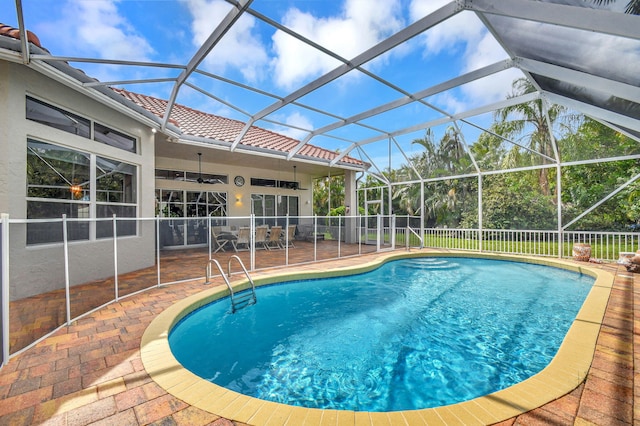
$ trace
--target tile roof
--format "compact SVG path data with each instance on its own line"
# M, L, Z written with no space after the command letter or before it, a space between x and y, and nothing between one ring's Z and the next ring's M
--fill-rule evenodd
M243 129L245 123L240 121L226 118L196 110L176 103L171 111L170 122L187 135L211 139L232 144L237 136ZM239 145L287 153L292 151L301 141L255 126L252 126L241 141ZM113 88L113 90L159 117L163 117L168 103L166 100L132 92L122 89ZM306 143L296 155L330 161L337 157L340 153ZM340 161L345 164L363 166L363 162L352 157L346 156Z
M20 30L5 24L0 23L0 35L11 37L20 40L21 36ZM32 32L27 30L27 40L37 46L42 48L39 38Z
M218 141L231 145L244 126L243 122L218 116L193 109L179 104L175 104L168 122L179 128L184 134ZM255 126L252 126L241 141L239 145L283 153L290 153L301 141ZM132 92L122 89L112 88L113 91L159 117L163 117L168 101L157 98ZM318 160L330 161L337 157L340 153L306 143L295 155ZM0 23L0 36L6 36L20 40L21 36L19 29ZM339 163L354 166L368 166L362 161L349 156L344 156ZM44 49L36 35L27 30L27 40L42 49Z

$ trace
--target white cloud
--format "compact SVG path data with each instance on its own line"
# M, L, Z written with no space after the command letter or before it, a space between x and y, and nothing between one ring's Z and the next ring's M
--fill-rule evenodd
M268 64L268 56L266 50L261 41L256 29L256 19L247 14L243 14L207 57L205 61L207 65L217 72L221 72L228 68L234 68L240 71L249 82L257 82L262 76L265 68ZM186 3L193 19L192 28L194 37L193 42L198 49L209 37L231 8L226 2L218 0L190 0Z
M462 92L467 99L476 99L480 100L484 103L495 102L506 98L511 91L511 82L518 78L523 77L523 73L518 69L512 68L469 83L461 87ZM476 49L468 49L464 57L464 61L465 67L462 72L469 72L508 58L505 52L493 36L487 31L476 45Z
M282 23L303 36L347 59L351 59L402 27L398 0L346 0L341 13L337 16L318 18L295 8L289 9L283 18ZM272 37L274 51L276 55L272 62L276 85L286 89L291 89L308 79L322 75L340 64L337 60L278 30Z
M435 99L438 106L439 106L447 112L453 114L457 113L462 112L468 109L468 105L463 101L453 96L450 92L446 92L436 95Z
M309 118L297 112L295 112L285 117L274 117L275 119L295 127L280 126L276 126L273 131L285 136L298 140L302 139L308 135L309 131L313 129L313 124ZM308 129L307 131L300 129Z
M425 55L432 55L437 54L443 51L454 51L458 52L462 48L460 53L464 53L465 46L474 40L481 38L485 30L484 26L474 13L470 12L461 12L431 28L421 36L425 49ZM444 5L451 2L448 0L413 0L410 6L410 15L413 22L435 11Z
M44 46L55 55L139 61L149 61L157 54L149 42L118 7L119 0L97 0L93 1L67 0L59 3L55 11L51 11L49 19L36 23L36 31ZM123 66L90 64L85 64L81 67L87 74L101 81L144 78L147 74Z
M421 41L424 49L423 56L428 57L444 53L459 55L461 66L460 73L465 73L507 58L508 55L475 14L466 10L455 15L421 35ZM461 86L457 100L451 93L444 94L438 97L438 101L444 105L448 112L455 113L465 110L471 107L503 99L509 92L511 79L523 75L517 70L511 70L506 77L502 72L499 77L491 76ZM431 13L450 2L449 0L413 0L410 5L410 15L413 22Z
M75 25L63 25L58 28L67 28L74 33L66 35L81 49L103 58L130 60L147 60L155 52L148 42L124 16L119 13L117 6L118 0L86 1L73 0L68 8L69 11L73 11L73 16L66 19L73 19Z

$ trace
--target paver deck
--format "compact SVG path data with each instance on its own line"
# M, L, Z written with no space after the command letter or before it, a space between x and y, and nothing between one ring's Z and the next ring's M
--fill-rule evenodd
M0 371L0 425L27 425L31 424L70 425L100 424L107 425L241 425L189 405L171 395L153 381L145 371L140 358L140 340L149 323L168 306L203 289L203 279L153 288L113 302L59 330L33 347L12 358ZM501 423L501 425L523 425L540 424L623 425L640 424L640 405L636 408L635 402L640 396L640 381L635 382L640 364L640 333L640 274L632 274L615 264L590 266L605 268L616 275L593 361L585 381L569 394L543 406ZM290 267L294 270L324 269L361 263L375 258L377 254L368 254L363 257L351 257L319 264L308 264ZM195 267L188 259L189 253L180 253L184 267ZM212 285L224 285L218 277ZM176 277L180 276L180 269L175 269ZM270 273L268 269L254 275Z

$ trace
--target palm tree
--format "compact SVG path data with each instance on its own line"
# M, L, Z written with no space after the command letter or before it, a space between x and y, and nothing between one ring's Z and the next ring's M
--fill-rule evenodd
M542 164L548 163L548 158L554 158L554 152L542 100L535 100L530 102L510 106L494 112L495 117L498 121L498 125L502 135L508 138L520 137L524 131L531 127L533 128L532 132L525 136L528 140L528 148L542 155ZM525 78L519 78L512 83L513 91L509 98L517 97L536 91L535 87ZM543 195L550 195L548 169L544 168L538 170L538 183ZM565 109L557 104L547 110L551 126L561 115ZM519 158L519 153L514 152L506 158ZM527 157L536 164L536 157L529 155ZM513 150L519 150L519 146L514 146Z
M629 14L640 15L640 0L630 0L627 5L625 9L625 13ZM592 0L596 5L609 4L615 1L616 0Z
M425 194L424 205L420 205L420 184L405 185L396 187L393 197L401 209L412 215L420 213L423 208L426 221L434 225L443 225L456 226L460 216L460 208L464 206L470 191L469 182L463 179L448 179L429 183L425 187ZM424 138L414 139L411 143L419 145L423 148L423 152L414 156L410 159L423 179L437 177L451 176L458 172L468 169L471 163L462 139L456 129L451 125L436 145L432 129L427 129ZM408 177L413 175L413 169L406 165L398 171L399 175Z

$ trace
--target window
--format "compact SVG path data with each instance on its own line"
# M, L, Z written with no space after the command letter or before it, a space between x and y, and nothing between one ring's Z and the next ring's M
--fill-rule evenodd
M136 139L98 123L94 123L94 140L102 143L134 153L137 153L137 148Z
M251 186L271 187L275 187L287 189L295 189L299 188L299 183L295 181L277 180L271 179L255 178L251 178Z
M252 213L256 215L256 224L283 225L284 227L285 221L282 219L287 216L298 216L298 196L293 196L275 195L251 194L252 206Z
M212 174L208 174L197 172L180 171L176 170L156 169L155 172L155 179L197 182L203 184L228 184L228 175Z
M88 154L49 144L28 139L27 166L27 218L34 219L60 218L64 213L70 218L79 218L88 217L89 211L89 206L87 202L91 188L90 181L90 158ZM37 244L63 241L62 223L42 223L29 223L27 229L27 244ZM88 223L80 222L69 223L68 234L68 240L85 240L89 238L89 230Z
M161 246L176 246L200 244L207 244L208 221L211 217L211 225L222 225L226 223L227 211L227 192L169 190L161 189L155 191L158 206L156 214L167 219L160 222Z
M137 139L98 123L93 123L88 119L60 108L51 105L28 96L26 98L26 118L33 121L86 138L90 138L93 127L93 139L98 142L130 152L137 153Z
M114 213L119 217L137 217L137 167L126 163L32 139L27 139L27 219L43 219L60 218L64 213L69 218L93 218L92 209L96 218L111 218ZM114 235L112 222L68 222L68 240L89 240L94 231L96 239ZM27 227L27 244L37 244L59 242L63 240L61 223L42 222L44 223L29 223ZM118 222L118 235L136 235L136 222ZM93 169L96 178L91 178Z
M277 181L273 179L272 179L251 178L251 184L252 186L273 187L277 187Z
M96 157L96 218L111 218L114 214L118 217L135 218L137 213L136 202L136 176L137 170L135 166L115 160L100 157ZM117 221L117 232L119 236L136 234L136 221ZM97 221L96 237L101 238L113 236L113 227L111 222Z
M54 128L68 132L82 137L89 138L90 134L91 123L89 119L84 118L60 108L49 105L43 102L27 96L26 101L26 118Z

